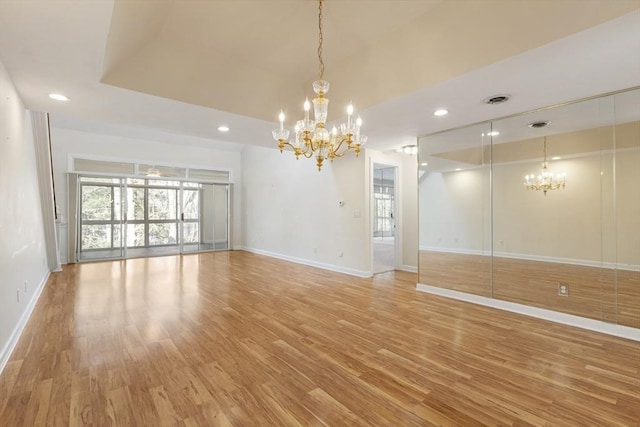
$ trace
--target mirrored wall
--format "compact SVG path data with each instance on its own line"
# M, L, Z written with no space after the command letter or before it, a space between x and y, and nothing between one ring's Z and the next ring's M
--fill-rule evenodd
M419 282L423 284L640 328L640 90L637 89L515 116L419 138L419 239L420 243Z

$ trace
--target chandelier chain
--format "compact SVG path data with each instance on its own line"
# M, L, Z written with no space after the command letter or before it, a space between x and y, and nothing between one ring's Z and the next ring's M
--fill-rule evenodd
M323 43L322 20L322 0L319 0L318 28L319 30L319 43L317 52L319 61L319 80L323 80L324 68L324 64L322 56L323 52Z
M546 150L547 144L547 139L545 135L543 143L543 162L546 162L547 154Z

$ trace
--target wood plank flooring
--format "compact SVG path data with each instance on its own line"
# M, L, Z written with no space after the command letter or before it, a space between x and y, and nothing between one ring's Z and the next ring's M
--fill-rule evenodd
M82 425L105 426L480 426L640 426L640 343L422 293L415 290L416 274L397 272L361 279L243 252L235 251L65 266L61 273L53 273L9 362L0 377L0 426Z

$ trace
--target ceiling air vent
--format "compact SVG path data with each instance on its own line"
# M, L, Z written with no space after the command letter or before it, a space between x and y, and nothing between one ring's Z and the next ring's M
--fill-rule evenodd
M483 101L485 104L494 105L501 104L506 102L510 99L510 95L506 95L502 94L504 95L495 95L484 99Z
M533 122L528 125L531 128L536 128L534 129L546 127L550 122L548 121L542 121L538 122Z

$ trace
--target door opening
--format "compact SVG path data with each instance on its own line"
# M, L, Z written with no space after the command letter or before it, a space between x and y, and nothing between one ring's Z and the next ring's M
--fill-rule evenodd
M397 167L381 164L374 164L373 179L373 190L372 194L373 206L373 225L372 229L373 263L373 273L376 274L384 272L391 271L396 269L396 213L397 209L396 190L396 185Z

